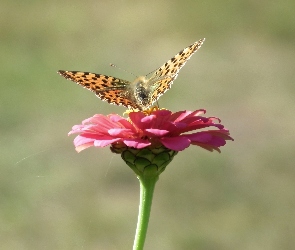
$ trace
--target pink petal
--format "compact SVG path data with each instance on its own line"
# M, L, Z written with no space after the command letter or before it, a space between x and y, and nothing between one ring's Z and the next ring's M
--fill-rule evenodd
M129 129L113 128L114 129L109 129L108 131L109 135L113 136L114 137L123 137L127 135L125 134L130 134L132 131Z
M165 126L165 122L166 124L170 117L172 113L172 112L168 110L157 110L153 112L152 111L152 115L156 116L151 125L151 128L158 128L163 129Z
M212 139L212 135L208 133L204 132L196 132L198 133L191 134L187 134L184 136L188 138L192 141L196 142L200 142L204 143L208 142Z
M142 148L143 148L148 146L152 144L148 141L140 139L124 139L123 141L128 147L139 148L137 149Z
M234 141L234 139L233 138L229 136L229 130L225 129L220 129L222 130L211 130L207 132L210 132L210 134L220 137L226 140L230 140Z
M191 114L190 113L188 117L195 116L193 117L198 117L198 116L206 114L206 110L204 109L200 109L195 111L191 111L190 110Z
M196 130L209 127L216 127L220 129L224 128L222 127L224 126L220 124L210 123L204 123L201 121L195 121L194 123L188 124L186 128L183 128L179 130L179 133L184 133L190 131Z
M136 124L138 128L140 128L142 130L149 128L153 127L152 126L152 125L156 119L157 119L155 115L151 115L143 117L140 121L141 122Z
M121 120L125 120L126 119L116 114L109 114L108 117L110 120L111 121L117 123L121 121Z
M113 143L121 140L121 138L112 138L114 139L99 140L95 140L94 142L94 146L97 147L104 147L109 145Z
M157 110L152 113L152 114L156 114L157 117L163 116L164 117L170 116L172 113L170 110L166 110L165 109L161 110Z
M85 149L90 147L93 146L93 143L87 143L89 144L80 145L82 146L75 147L75 149L78 153Z
M181 121L190 114L191 114L191 111L179 111L174 113L170 116L169 120L174 122L178 122Z
M95 134L91 133L81 133L80 135L81 137L94 140L107 139L113 138L113 137L107 134L93 133Z
M74 145L77 152L80 152L85 149L89 147L93 146L94 142L95 141L91 138L86 138L82 136L78 135L74 140Z
M225 145L226 143L226 142L223 138L214 136L210 142L209 144L216 147L220 147Z
M81 125L84 127L78 132L82 133L97 134L105 134L107 133L107 129L103 128L100 126L96 124L88 124L86 125Z
M101 125L110 124L111 122L108 117L98 114L94 115L94 116L84 120L82 122L83 125L88 124L97 124Z
M141 121L145 116L145 114L141 112L131 112L130 114L129 112L129 117L133 124L137 127L141 129L142 127Z
M201 132L189 135L184 135L187 137L191 140L192 144L203 143L201 144L206 144L210 146L219 147L223 146L226 144L226 140L222 137L224 136L219 136L215 131L215 134L211 134L210 131L207 132Z
M165 137L160 139L161 143L166 147L172 150L179 151L183 150L188 147L189 147L190 143L190 140L187 138L182 136L179 136L175 137Z
M104 126L108 128L117 127L121 125L120 122L122 120L126 120L126 119L118 115L114 114L110 114L106 116L103 116L99 115L99 119L97 119L95 123L101 126Z
M71 128L73 129L67 134L70 135L75 133L79 133L83 131L83 129L84 125L75 125Z
M82 145L92 143L93 146L94 139L92 138L87 138L83 136L79 135L74 139L74 143L75 147L78 147Z
M130 129L135 132L136 132L136 129L133 124L131 124L128 120L124 119L122 119L118 121L123 127Z
M156 129L147 129L144 131L149 132L146 134L153 136L161 137L169 133L169 132L168 130Z

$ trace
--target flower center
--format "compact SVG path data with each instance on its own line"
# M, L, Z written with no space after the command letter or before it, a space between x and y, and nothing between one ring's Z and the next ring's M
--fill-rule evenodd
M141 110L141 111L137 109L136 110L132 109L129 109L124 112L123 115L129 115L129 113L136 112L141 112L145 114L146 116L151 115L154 111L161 110L168 110L164 108L160 108L157 106L155 106L144 110Z

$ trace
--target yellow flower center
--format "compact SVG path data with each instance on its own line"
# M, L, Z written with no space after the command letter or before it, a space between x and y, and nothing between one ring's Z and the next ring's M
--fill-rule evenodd
M124 112L123 115L127 114L128 115L130 114L128 113L135 112L141 112L145 114L147 116L152 114L152 112L159 110L168 110L164 108L160 108L157 106L153 106L155 107L152 107L148 109L140 111L141 110L135 109L137 110L131 109L129 109Z

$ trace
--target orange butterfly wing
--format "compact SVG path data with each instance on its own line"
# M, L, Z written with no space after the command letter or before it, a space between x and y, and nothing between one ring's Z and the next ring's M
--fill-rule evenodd
M126 89L131 82L117 78L109 76L87 72L73 71L67 71L59 70L58 73L65 78L75 82L85 88L95 93L101 100L106 101L111 104L120 105L127 107L134 107L134 105L128 98L128 94Z
M157 70L149 80L149 81L153 82L154 90L153 94L152 95L152 101L154 102L158 100L160 96L164 94L168 89L170 89L173 82L177 77L180 70L190 58L202 45L205 40L205 38L204 38L192 44L181 51L172 58Z

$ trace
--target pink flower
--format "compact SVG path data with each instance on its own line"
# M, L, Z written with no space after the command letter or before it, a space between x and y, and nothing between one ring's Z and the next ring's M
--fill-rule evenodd
M179 151L183 150L191 145L196 145L211 151L215 150L220 152L219 147L224 146L227 140L233 140L229 135L229 131L220 124L220 119L213 117L203 117L202 114L205 114L205 110L187 111L181 111L174 113L168 110L155 110L148 115L143 112L133 112L129 113L129 118L125 118L115 114L111 114L106 116L98 114L83 121L81 125L75 125L68 134L80 133L73 142L78 152L92 146L99 147L103 147L114 144L122 143L129 147L140 149L150 146L162 144L167 148L175 151ZM210 130L206 129L210 127ZM189 133L191 131L195 132Z

